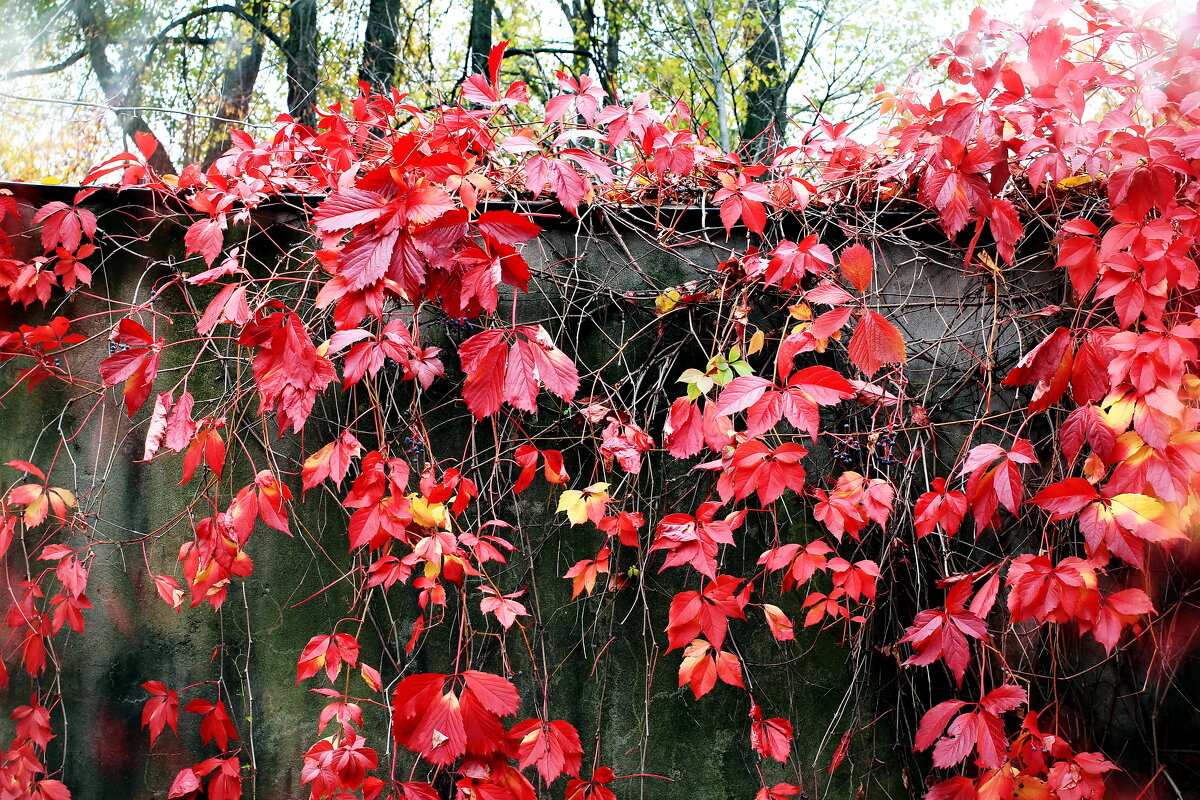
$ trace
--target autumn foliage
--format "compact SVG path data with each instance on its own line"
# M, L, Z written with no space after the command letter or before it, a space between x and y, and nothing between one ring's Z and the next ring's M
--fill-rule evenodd
M118 401L139 429L138 459L189 492L187 537L148 536L146 565L161 600L182 614L221 609L254 569L255 537L311 535L297 523L316 494L331 493L342 515L321 533L326 548L351 553L349 605L296 654L295 691L317 692L326 704L295 760L311 797L614 800L625 778L600 760L596 731L579 730L543 675L511 672L509 650L545 670L527 635L543 612L533 587L497 581L494 569L523 553L522 522L505 503L542 492L572 539L597 545L561 575L586 616L605 595L635 594L652 607L682 694L737 693L746 716L732 721L760 766L758 800L796 797L817 765L797 763L794 721L765 706L740 642L759 634L804 663L797 636L814 629L851 650L883 654L870 669L910 691L888 721L925 771L912 793L936 800L1103 797L1109 785L1162 797L1157 772L1125 767L1057 697L1062 648L1170 671L1155 643L1186 622L1179 585L1200 525L1200 376L1197 245L1200 228L1200 16L1186 15L1167 28L1125 9L1040 2L1021 28L977 14L934 60L949 80L940 92L880 94L890 124L873 144L828 121L764 164L716 149L679 103L665 114L645 95L620 103L587 77L559 76L562 92L540 108L502 72L504 45L462 86L458 104L428 110L370 91L321 113L316 129L285 120L268 140L243 132L213 166L164 177L148 167L152 138L96 167L74 204L48 202L31 216L41 234L31 255L0 239L0 292L31 321L0 332L0 352L17 384L67 383L97 407ZM704 357L674 365L677 391L652 409L621 406L604 370L579 361L580 344L524 314L531 287L563 277L528 256L547 219L535 201L556 202L555 214L618 215L623 207L715 206L728 258L690 285L651 287L649 329L695 313ZM73 486L60 447L38 464L13 458L0 523L0 552L24 571L7 600L4 681L34 693L12 712L16 734L0 760L0 797L67 798L69 779L50 762L56 642L65 627L87 636L91 552L87 487ZM901 209L960 259L955 266L1004 307L1020 288L1014 266L1031 251L1061 302L995 321L995 336L1021 331L1013 353L971 353L982 411L969 421L940 419L911 392L917 352L902 330L904 310L877 302L893 268L866 220L880 204ZM149 189L183 222L190 270L163 277L145 302L110 306L98 373L72 366L97 321L34 313L69 292L101 297L96 254L106 243L88 201L104 184ZM150 745L194 727L206 752L163 789L169 798L246 797L246 728L219 680L175 687L147 674L142 722ZM416 621L394 636L406 655L453 630L449 671L396 673L369 662L364 620L371 590L401 599ZM304 263L263 273L232 232L281 196L307 196ZM426 425L451 406L489 447L488 464L439 443ZM248 383L202 401L188 386L199 363L225 358ZM686 508L652 502L654 458L695 487ZM852 758L855 729L844 730L819 767L831 774ZM380 394L406 391L406 428L384 423ZM662 574L677 583L665 599L638 589L643 577ZM168 322L154 302L174 292L189 309ZM768 547L741 560L752 530L767 532ZM0 196L0 222L21 216L13 198ZM485 665L482 641L498 642L502 658ZM835 235L812 219L854 219ZM270 451L279 438L295 445L296 459ZM1031 657L1028 643L1041 635L1054 641ZM333 397L342 416L314 413Z

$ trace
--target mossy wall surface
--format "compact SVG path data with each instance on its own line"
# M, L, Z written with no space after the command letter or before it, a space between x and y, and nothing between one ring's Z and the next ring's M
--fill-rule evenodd
M159 599L147 570L177 575L174 557L192 522L185 510L201 479L179 487L179 455L140 464L148 407L127 420L118 394L109 389L101 402L49 380L31 393L21 386L3 396L1 461L17 458L48 464L64 436L74 436L56 459L51 483L79 487L82 509L96 518L86 634L64 633L54 640L60 675L42 678L42 688L60 689L65 703L52 714L57 737L49 753L79 800L165 797L175 772L215 753L200 743L194 715L182 714L179 738L167 732L151 750L140 722L145 680L159 680L176 689L220 679L242 738L247 796L267 800L307 796L300 784L301 755L319 736L316 720L325 700L295 683L297 657L311 636L327 633L348 607L346 516L332 495L318 488L295 506L294 538L260 525L247 548L255 563L254 576L234 584L220 612L205 606L176 613ZM625 561L616 568L643 567L625 590L572 600L563 572L578 559L592 557L605 537L589 525L565 529L553 515L557 495L540 484L502 504L504 520L527 531L537 547L515 555L498 580L534 593L541 614L525 621L525 633L554 673L543 677L514 647L506 664L489 636L477 647L475 664L511 675L533 715L536 683L549 677L550 716L574 722L583 737L586 771L594 752L619 775L652 774L616 783L618 797L670 800L749 800L765 780L801 783L810 797L913 797L897 764L907 756L893 744L894 698L880 692L880 675L895 671L895 658L880 654L857 657L839 643L844 631L798 631L799 646L777 647L758 613L734 629L742 657L759 681L747 686L768 716L786 716L796 727L790 764L763 763L750 750L747 694L722 686L699 701L675 685L680 652L666 652L666 610L673 592L696 587L696 576ZM703 367L707 355L688 330L700 317L683 308L657 321L652 312L655 292L701 278L744 242L664 248L645 230L593 224L549 231L525 251L534 267L548 272L522 301L523 318L540 320L587 374L598 368L620 396L653 398L647 407L628 409L657 439L667 407L683 388L656 366L668 352L683 366ZM119 302L139 302L171 268L183 264L180 229L156 223L138 202L95 197L103 232L95 292ZM979 303L948 317L934 299L966 297L975 290L960 268L930 261L914 250L884 250L889 272L881 300L912 342L981 328ZM373 595L370 619L359 632L365 662L379 666L388 685L416 671L454 671L449 640L437 633L410 659L402 653L417 606L411 588ZM50 311L85 320L78 329L97 338L68 355L72 369L95 379L112 321L106 302L78 295ZM471 434L453 384L459 379L451 341L444 341L448 376L429 395L448 402L437 432L439 450L453 454ZM671 505L697 475L658 453L647 455L646 479L660 489L661 507L645 508L649 530L666 512L695 510ZM270 212L255 221L258 255L303 244L286 212ZM971 369L957 351L914 353L915 391L936 395L935 372ZM732 574L748 575L773 534L751 520L725 563ZM198 405L229 390L225 372L204 366L188 382ZM293 456L310 453L330 439L318 430L302 442L291 435L250 444ZM392 760L383 710L368 707L366 734L385 764ZM799 503L780 516L794 519L781 539L806 542L817 535ZM30 540L13 544L7 580L20 581L26 562L40 569ZM184 347L168 351L159 383L171 382L195 351ZM858 729L846 762L830 777L826 770L843 731ZM29 682L14 668L6 708L28 701ZM577 463L573 486L605 477L596 464ZM243 457L221 483L236 488L252 479ZM179 293L164 292L155 306L165 314L184 308ZM321 408L327 416L350 399L331 386ZM474 431L484 452L491 428L485 423ZM779 601L795 618L801 596ZM563 439L591 435L564 423ZM564 779L544 791L544 797L562 797ZM213 698L211 684L182 695ZM631 336L649 325L661 328L659 336ZM407 777L411 758L401 752L399 774ZM994 348L996 343L966 340L967 347ZM168 339L195 334L163 329ZM298 475L286 480L299 497ZM31 308L29 323L47 316ZM355 676L354 692L368 693Z

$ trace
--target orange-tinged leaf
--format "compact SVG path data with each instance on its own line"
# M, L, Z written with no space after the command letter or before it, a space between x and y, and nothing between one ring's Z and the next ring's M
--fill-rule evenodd
M297 684L324 669L331 683L340 672L343 663L350 667L357 666L360 646L353 636L343 633L313 637L306 646L298 661Z
M793 622L779 607L772 604L763 604L763 610L770 630L777 641L791 641L795 639Z
M869 250L860 243L856 243L842 252L839 267L846 280L860 293L865 292L871 283L873 276L873 259Z

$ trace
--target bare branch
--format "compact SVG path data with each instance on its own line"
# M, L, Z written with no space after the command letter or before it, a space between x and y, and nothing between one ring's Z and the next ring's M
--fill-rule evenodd
M24 77L56 73L65 69L83 59L88 53L87 48L82 48L69 56L54 64L33 68L11 71L3 75L0 79L7 80Z

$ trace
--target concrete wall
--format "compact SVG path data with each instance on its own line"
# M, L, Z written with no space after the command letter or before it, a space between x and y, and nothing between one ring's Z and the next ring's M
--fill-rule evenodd
M48 464L65 433L79 431L57 458L53 482L80 487L83 509L96 517L87 634L64 633L54 640L62 674L39 681L43 691L61 687L65 705L55 711L51 763L64 765L67 782L80 800L164 797L176 771L214 753L200 744L195 715L181 715L181 737L165 734L151 751L140 723L144 680L160 680L175 688L220 679L244 740L243 761L253 765L244 796L265 799L300 797L300 754L318 738L315 722L324 700L294 685L296 658L307 641L347 614L350 586L337 580L351 565L345 538L345 515L328 492L311 491L299 512L294 539L260 525L249 545L256 574L235 584L221 612L202 607L178 615L157 598L142 554L157 572L172 573L178 545L188 536L186 518L171 524L196 494L195 483L179 488L179 456L140 464L146 409L129 422L111 390L100 402L50 381L30 394L21 387L4 397L1 461L17 458ZM576 723L584 740L586 772L598 740L600 760L620 774L649 773L667 778L622 780L614 787L621 798L716 800L753 797L761 779L802 783L813 797L902 797L917 793L906 781L907 746L895 746L895 687L881 689L897 658L840 645L841 631L799 632L797 646L777 647L755 609L732 629L754 681L750 688L768 715L790 717L797 732L791 764L760 763L749 749L746 694L721 686L698 702L675 684L680 652L666 653L666 608L673 593L697 583L681 569L657 575L660 558L634 564L624 552L619 569L640 566L640 577L626 590L573 600L562 574L578 559L593 556L604 536L589 527L566 528L552 515L555 500L540 481L519 499L501 498L498 506L532 546L498 574L506 586L529 586L539 612L526 628L533 649L552 667L549 714ZM693 244L665 250L646 226L616 228L594 219L550 231L526 252L545 275L522 301L522 316L541 321L588 373L602 368L603 382L587 376L580 395L605 393L658 438L668 403L683 392L677 373L708 358L695 335L731 297L656 319L652 300L663 288L701 280L740 243ZM912 343L912 395L942 420L974 416L981 384L970 349L1000 361L1015 335L985 283L915 244L885 245L881 307ZM136 195L93 198L105 236L96 294L137 303L182 260L179 229L153 221ZM370 619L363 629L364 656L391 683L414 671L452 671L448 638L438 631L412 660L402 652L415 612L415 592L399 587L372 597ZM660 454L651 454L638 485L650 529L664 513L693 510L698 477ZM490 423L469 431L460 404L430 414L439 454L463 453L486 462L492 437ZM299 243L286 211L260 214L251 247L265 260ZM762 519L752 519L724 563L730 573L747 576L774 534ZM82 328L98 338L69 356L73 370L94 377L113 317L96 316ZM520 647L510 643L507 664L532 715L537 675ZM199 403L232 390L216 367L204 367L188 385ZM808 541L816 535L799 503L781 512L783 541ZM50 311L75 317L110 312L106 302L78 295ZM291 436L269 444L282 457L311 452L330 439L314 431L302 446ZM825 771L843 730L860 728L846 763L831 778ZM368 708L367 740L389 761L384 713ZM431 408L456 393L456 359L447 351L448 376L425 399ZM571 454L572 485L583 486L601 474L593 460ZM388 426L401 426L410 387L390 384L396 393L386 410ZM483 668L506 669L494 640L484 637L476 658ZM31 686L15 669L5 708L26 702ZM330 416L353 399L330 389L313 417ZM432 319L424 329L450 352L464 334L444 334ZM165 315L184 310L180 293L168 290L156 304ZM927 469L954 459L952 445L919 458ZM24 566L19 542L10 554L10 580L19 580ZM593 432L563 422L562 440L580 442ZM190 361L187 348L175 348L162 375ZM615 495L633 497L632 482L611 474ZM802 595L778 601L796 618ZM829 455L817 450L812 471L816 477ZM212 699L213 685L182 695ZM769 308L755 308L752 319L775 318ZM544 796L561 797L563 780ZM936 343L950 335L964 346ZM402 776L412 760L401 752ZM28 321L46 316L30 308Z

